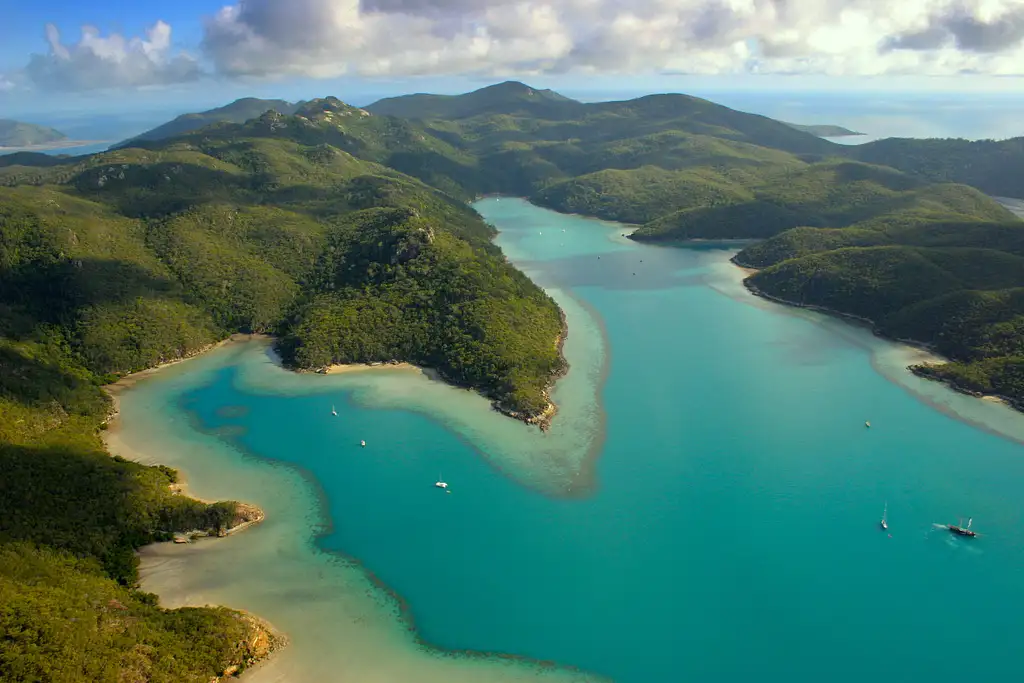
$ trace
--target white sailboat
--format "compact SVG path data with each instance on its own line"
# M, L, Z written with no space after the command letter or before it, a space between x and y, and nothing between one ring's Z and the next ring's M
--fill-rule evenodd
M883 510L883 515L881 520L880 525L883 530L888 530L887 517L887 500Z
M331 413L333 416L337 416L337 412L334 405L332 405Z
M435 487L443 489L447 491L448 489L448 484L443 479L440 473L438 479L435 483Z

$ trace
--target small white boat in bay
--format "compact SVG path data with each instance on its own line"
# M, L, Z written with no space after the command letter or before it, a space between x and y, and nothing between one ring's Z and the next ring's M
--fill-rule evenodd
M883 510L883 515L880 522L880 525L883 530L888 530L887 517L887 500Z
M366 444L365 440L361 440L360 444L362 448L366 446Z
M438 479L435 483L435 487L443 489L447 491L448 489L448 484L443 479L439 473Z
M337 416L337 412L336 411L335 406L332 405L331 413L333 416Z

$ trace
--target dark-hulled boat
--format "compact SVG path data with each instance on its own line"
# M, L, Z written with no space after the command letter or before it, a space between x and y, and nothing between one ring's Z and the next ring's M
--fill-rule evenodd
M972 538L977 536L977 533L970 529L972 521L970 517L966 526L953 525L951 524L946 527L953 533L958 535Z

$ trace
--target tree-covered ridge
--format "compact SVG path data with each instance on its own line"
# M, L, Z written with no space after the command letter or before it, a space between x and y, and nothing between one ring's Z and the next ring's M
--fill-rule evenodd
M543 292L507 264L490 241L493 231L463 202L383 165L356 157L327 141L347 145L371 158L387 158L408 139L423 143L399 121L374 117L333 99L313 101L289 118L271 112L246 124L220 124L180 139L106 153L53 168L5 168L7 204L18 211L19 234L39 231L51 245L53 282L36 283L31 292L58 291L57 300L45 306L51 321L74 331L70 343L95 373L128 372L189 352L231 332L277 332L291 341L284 348L286 360L305 368L355 360L350 348L360 347L359 361L403 359L432 364L455 382L480 389L509 411L528 417L539 415L547 406L544 389L562 365L554 345L562 329L557 307ZM373 234L359 215L386 208L404 230L412 225L432 238L406 262L383 249L369 249L359 241ZM359 317L318 314L357 299L370 306L417 304L406 312L430 328L429 338L398 321L384 332ZM324 274L324 261L341 258L349 248L370 265L357 275L331 282ZM344 348L300 338L303 330L347 339ZM108 271L99 292L90 274ZM40 273L34 264L22 270Z
M973 186L990 195L1018 198L1024 198L1024 136L1004 140L924 139L888 138L853 147L847 152L851 157L870 163L887 165L929 181L960 183Z
M183 114L168 122L120 143L117 147L129 147L144 141L159 140L177 136L217 123L241 123L260 116L269 110L285 114L293 113L301 104L275 99L241 98L227 105L202 112Z
M325 249L311 277L311 293L291 321L282 349L302 367L316 367L338 362L365 362L386 359L403 359L435 368L445 377L457 383L481 389L498 400L503 409L536 417L547 409L546 385L565 368L556 341L561 328L560 312L549 300L537 296L536 287L520 272L507 266L499 254L483 252L451 234L437 230L413 209L379 208L353 212L330 228Z
M1015 217L995 201L965 185L931 184L889 168L842 160L830 160L796 166L768 166L733 174L727 181L733 190L733 201L702 202L697 206L672 212L664 211L659 217L644 224L632 235L633 239L648 241L674 241L697 238L767 238L798 227L843 228L875 220L882 226L918 219L925 225L956 220L1015 221ZM637 205L649 202L641 193L648 192L646 179L638 176L622 189ZM571 205L556 208L571 210L577 208Z
M49 548L18 542L0 543L0 673L5 682L49 681L55 683L146 681L165 683L207 683L240 671L275 647L264 626L251 617L223 608L184 608L167 611L156 606L156 597L112 582L94 561Z

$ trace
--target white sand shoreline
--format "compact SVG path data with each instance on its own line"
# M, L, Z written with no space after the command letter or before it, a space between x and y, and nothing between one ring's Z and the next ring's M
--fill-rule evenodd
M893 345L898 349L905 378L901 379L883 371L876 356L876 352L872 351L872 364L877 370L930 405L949 415L974 426L1023 443L1024 435L1017 434L1016 430L1008 430L995 427L988 423L943 404L936 403L933 397L912 388L907 380L914 378L940 388L955 396L978 400L988 404L997 404L1016 414L1020 414L1011 401L1003 396L963 391L952 383L938 379L922 377L912 371L911 367L917 365L942 365L952 361L936 351L929 345L912 339L894 339L876 334L871 321L825 307L795 304L766 294L748 286L745 280L760 269L740 265L729 259L733 270L741 273L742 290L752 297L779 306L785 311L793 312L802 310L815 312L855 328L861 328L867 331L875 338Z
M120 436L120 394L134 386L140 381L156 374L165 369L196 358L216 349L232 344L246 343L260 339L270 339L266 335L250 334L234 334L225 339L205 347L188 356L164 362L150 368L124 376L117 381L103 387L112 400L112 410L105 423L107 428L101 433L101 439L109 454L149 466L161 464L159 459L131 448ZM223 536L233 535L250 528L264 521L266 517L264 511L257 506L237 500L239 508L239 514L247 520L223 530ZM191 492L184 474L179 471L175 482L169 486L173 493L185 496L206 504L211 504L219 501L205 499ZM202 530L193 530L185 533L191 537L203 537Z

